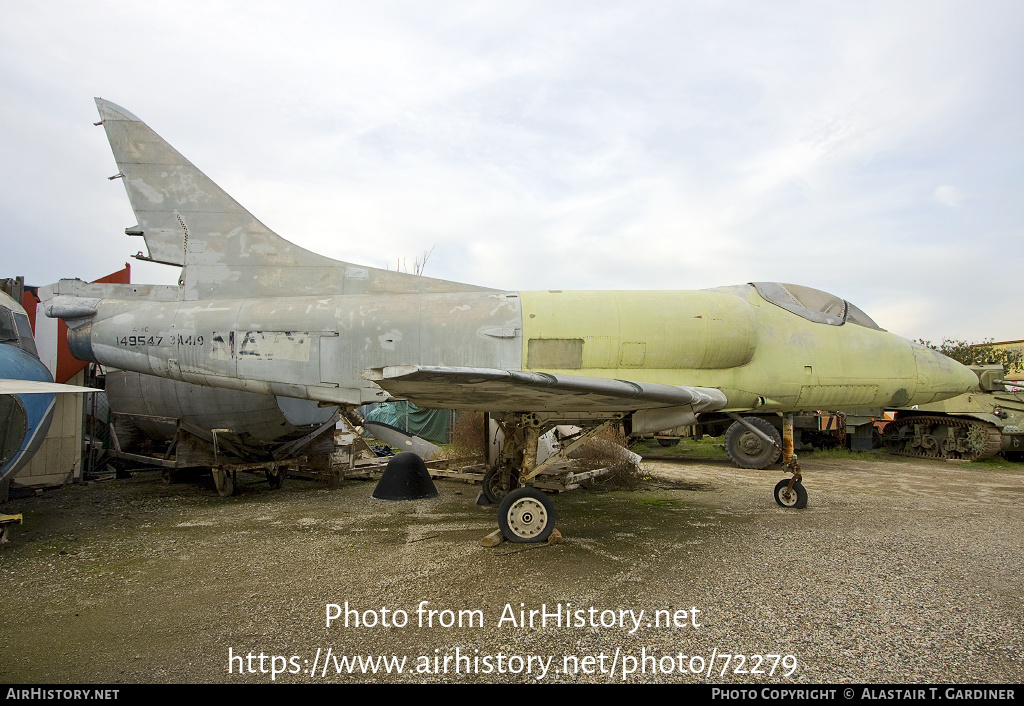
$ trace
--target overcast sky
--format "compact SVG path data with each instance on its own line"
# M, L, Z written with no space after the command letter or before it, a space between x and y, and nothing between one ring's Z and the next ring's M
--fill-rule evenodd
M99 95L132 111L276 232L314 251L352 262L394 269L433 249L424 274L506 289L692 289L762 280L792 282L831 291L860 306L884 327L908 338L1020 339L1024 219L1024 3L1011 1L761 2L195 2L49 2L5 3L0 31L0 123L4 156L0 188L1 274L42 286L63 277L94 279L122 267L144 244L122 232L135 221L114 163L92 99ZM174 283L178 270L131 260L135 282Z

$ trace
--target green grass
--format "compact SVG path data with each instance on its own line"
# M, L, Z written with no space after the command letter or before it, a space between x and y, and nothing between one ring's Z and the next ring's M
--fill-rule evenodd
M632 446L631 450L645 457L650 456L658 456L688 458L727 458L721 437L705 437L701 440L681 439L677 445L665 447L659 445L656 440L642 440Z
M806 450L798 452L798 457L801 461L818 460L850 460L874 462L892 462L917 460L944 463L950 462L943 459L927 459L905 456L891 455L883 449L876 449L865 452L854 452L840 448L834 448L826 450ZM959 461L979 470L983 470L987 468L1005 470L1020 469L1024 468L1019 462L1011 461L1000 456L996 456L991 458L973 462Z
M1024 465L1019 461L1012 461L997 455L991 458L972 462L970 466L976 466L980 469L1019 470L1024 469Z
M890 462L899 460L906 457L895 456L887 453L884 449L877 449L870 451L851 451L847 449L837 447L830 449L807 449L797 452L798 459L809 459L851 460L875 462Z
M637 500L637 504L645 507L674 506L678 505L679 501L673 499L658 497L642 497Z

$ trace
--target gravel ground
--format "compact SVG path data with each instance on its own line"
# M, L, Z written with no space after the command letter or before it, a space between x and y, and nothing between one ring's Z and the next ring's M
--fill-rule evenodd
M208 483L165 485L152 473L71 487L8 503L0 512L24 512L25 522L0 551L1 634L6 648L0 671L1 683L379 682L891 682L1024 683L1024 548L1024 467L1000 468L936 462L815 460L802 458L810 502L803 512L778 508L771 496L779 471L743 471L719 461L647 463L652 479L638 492L582 490L553 498L565 542L550 546L511 545L483 549L478 541L495 527L494 509L475 506L475 486L438 480L439 498L405 503L373 500L373 483L350 481L335 490L313 481L289 479L279 492L253 479L236 498L220 499ZM340 660L348 655L405 657L404 673L350 674ZM363 620L408 622L403 626L326 624L327 604L346 604ZM522 610L572 611L573 624L519 624ZM434 612L432 626L418 627L420 602ZM674 625L655 625L655 610L675 619ZM635 631L628 612L642 612Z

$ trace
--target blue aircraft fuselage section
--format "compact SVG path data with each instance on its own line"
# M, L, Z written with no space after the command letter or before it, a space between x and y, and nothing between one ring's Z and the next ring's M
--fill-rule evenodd
M31 394L0 395L0 482L11 477L30 460L44 440L51 421L54 405L55 395L46 393ZM35 357L17 346L0 344L0 378L46 382L53 381L48 369Z

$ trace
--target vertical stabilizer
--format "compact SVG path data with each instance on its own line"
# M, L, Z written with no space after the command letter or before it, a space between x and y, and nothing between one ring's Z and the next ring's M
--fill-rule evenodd
M94 99L139 225L127 232L144 237L149 254L141 259L184 267L182 279L185 299L228 298L263 296L328 295L367 292L390 293L430 291L468 291L482 288L344 263L306 250L275 234L132 113L102 98Z

